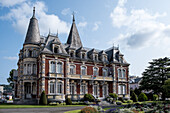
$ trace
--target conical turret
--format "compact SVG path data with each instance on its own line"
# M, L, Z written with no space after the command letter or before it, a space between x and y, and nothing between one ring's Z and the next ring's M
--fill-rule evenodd
M30 21L27 32L26 37L24 44L39 44L40 42L40 34L39 30L38 21L35 17L35 6L33 10L33 15L31 19L30 20Z
M74 13L73 16L73 21L70 32L68 37L67 44L69 44L71 48L72 47L76 47L77 48L82 47L82 42L81 42L79 34L75 23Z

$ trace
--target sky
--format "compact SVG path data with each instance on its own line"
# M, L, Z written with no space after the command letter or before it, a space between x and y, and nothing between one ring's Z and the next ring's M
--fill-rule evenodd
M130 75L142 76L142 72L147 68L149 62L153 59L164 57L169 57L170 53L170 49L169 45L170 39L170 6L169 8L170 0L102 0L59 0L0 0L0 58L0 84L7 84L6 78L10 77L9 76L10 69L17 69L18 56L20 49L22 49L28 27L29 21L32 16L33 7L35 7L35 13L39 23L40 34L43 36L47 36L49 32L56 35L58 30L60 42L65 43L68 37L68 35L72 22L72 14L74 11L76 23L79 33L81 39L84 47L88 47L93 48L104 50L109 48L113 46L119 46L120 50L124 55L125 60L130 63L129 72Z

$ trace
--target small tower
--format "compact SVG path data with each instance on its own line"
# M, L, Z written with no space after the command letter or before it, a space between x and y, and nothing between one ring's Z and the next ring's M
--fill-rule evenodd
M38 68L38 58L37 58L39 54L40 48L40 35L39 30L38 21L35 16L35 6L33 10L33 15L30 21L27 32L24 44L23 43L23 47L19 54L20 56L18 63L18 72L19 70L18 78L18 82L20 82L19 87L18 85L19 93L21 95L17 95L21 98L24 99L35 99L37 94L37 86Z

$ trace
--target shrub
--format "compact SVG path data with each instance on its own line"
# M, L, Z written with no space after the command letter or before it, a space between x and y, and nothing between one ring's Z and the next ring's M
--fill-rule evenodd
M127 103L133 103L133 100L127 100Z
M72 105L72 102L70 98L67 98L66 101L66 105Z
M42 105L47 105L47 98L44 90L41 94L39 104Z
M118 105L122 105L122 102L121 101L117 101L116 104Z
M118 96L118 95L114 93L109 93L109 96L115 99L116 101Z
M146 93L141 93L138 98L140 102L141 101L147 101L148 99L146 95L144 94Z
M85 94L84 97L84 101L94 102L95 98L90 94Z
M81 113L97 113L97 110L95 108L91 107L86 107L82 109L81 108Z
M124 103L125 103L124 99L122 97L118 97L120 98L117 100L119 100Z
M137 95L133 92L132 93L131 100L133 100L133 102L137 102L138 100L138 99Z
M158 95L154 94L153 97L154 102L155 101L158 100Z

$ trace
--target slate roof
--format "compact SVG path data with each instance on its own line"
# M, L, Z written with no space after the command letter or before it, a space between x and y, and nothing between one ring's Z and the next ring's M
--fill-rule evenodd
M38 21L35 17L35 9L34 7L33 14L33 15L31 19L30 20L30 21L27 32L24 44L39 44L40 42L40 34L38 25Z

